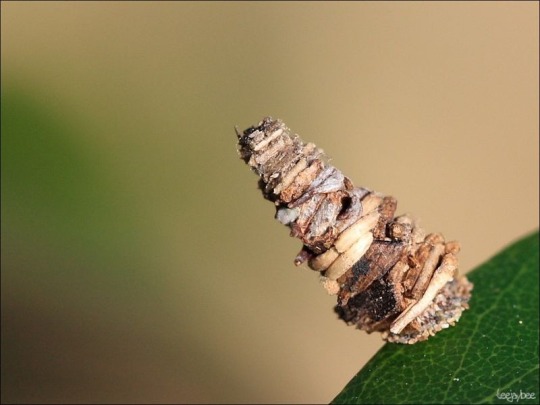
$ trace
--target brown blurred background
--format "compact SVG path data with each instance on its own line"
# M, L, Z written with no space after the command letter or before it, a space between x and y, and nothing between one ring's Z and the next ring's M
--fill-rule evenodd
M337 321L332 309L335 299L326 295L312 271L295 268L292 261L300 246L273 217L273 207L258 193L256 176L237 158L234 124L243 129L267 115L281 118L305 139L319 144L355 183L398 197L400 213L413 213L428 230L462 241L462 271L467 271L538 226L538 60L538 6L537 2L413 3L315 3L63 2L2 2L2 402L21 402L328 403L382 345L379 335L366 335Z

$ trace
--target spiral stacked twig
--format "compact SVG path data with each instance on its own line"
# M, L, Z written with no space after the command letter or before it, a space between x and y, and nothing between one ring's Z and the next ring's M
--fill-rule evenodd
M458 242L446 242L440 233L427 234L407 215L394 217L397 200L365 188L354 187L351 181L338 170L326 162L323 151L311 143L305 143L280 121L267 116L257 126L248 128L242 134L238 133L240 157L260 176L259 185L265 197L277 206L276 218L291 229L291 235L300 239L304 245L294 261L297 266L307 261L310 268L319 272L323 285L330 294L337 295L338 301L335 309L341 319L367 332L380 331L387 341L411 344L423 340L458 321L463 310L467 309L472 285L466 278L457 274Z

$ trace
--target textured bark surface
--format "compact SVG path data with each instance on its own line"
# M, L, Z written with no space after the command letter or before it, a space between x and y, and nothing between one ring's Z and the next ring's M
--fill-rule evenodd
M323 151L311 143L305 143L279 120L267 117L256 126L246 129L242 134L238 133L240 157L260 176L259 186L265 197L276 205L276 219L291 229L291 235L301 240L304 245L295 259L296 266L306 262L312 269L320 272L321 282L330 294L337 295L338 300L335 311L342 320L368 332L380 331L385 340L410 344L426 339L442 329L454 324L468 306L472 284L463 276L458 276L456 256L459 250L458 242L446 242L440 233L427 234L408 216L396 216L397 200L365 188L357 187L337 169L327 163Z

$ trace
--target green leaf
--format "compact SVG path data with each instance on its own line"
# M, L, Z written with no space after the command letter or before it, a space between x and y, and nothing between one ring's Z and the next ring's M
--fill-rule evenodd
M474 284L474 288L469 310L465 312L457 325L439 333L427 341L411 345L386 344L347 385L332 403L369 404L402 403L504 403L514 402L525 403L539 403L539 236L537 232L515 243L467 275Z

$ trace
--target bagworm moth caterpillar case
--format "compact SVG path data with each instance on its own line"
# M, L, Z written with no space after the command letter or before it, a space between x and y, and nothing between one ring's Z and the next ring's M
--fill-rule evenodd
M447 242L440 233L427 234L408 215L394 216L397 206L396 199L365 188L357 187L335 167L329 165L322 150L311 143L305 143L279 120L266 117L256 126L248 128L241 134L237 132L240 156L260 178L259 186L265 197L276 205L276 219L291 229L291 235L303 241L303 247L294 260L297 266L307 261L309 267L319 273L322 284L329 293L337 296L336 314L346 322L368 332L379 331L386 341L412 344L426 339L441 330L455 324L468 306L472 285L465 276L459 276L457 256L459 245L456 241Z

